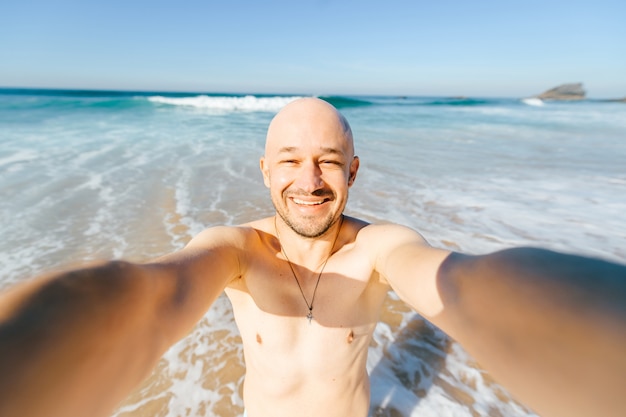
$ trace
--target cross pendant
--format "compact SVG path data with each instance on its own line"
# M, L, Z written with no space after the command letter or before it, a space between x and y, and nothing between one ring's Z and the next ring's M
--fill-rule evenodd
M309 321L309 325L310 325L313 318L312 312L310 309L309 312L307 316L307 318Z

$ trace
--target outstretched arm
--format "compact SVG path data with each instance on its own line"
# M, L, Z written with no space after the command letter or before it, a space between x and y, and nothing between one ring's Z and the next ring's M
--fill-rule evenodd
M0 296L0 416L52 416L56 417L107 416L128 393L148 375L165 351L192 328L239 270L238 257L241 241L236 228L215 228L203 232L181 251L147 264L134 264L118 261L105 263L87 268L41 277L13 288Z
M626 405L623 390L626 382L626 266L600 260L531 248L510 249L483 256L469 256L432 249L416 234L399 228L397 236L401 244L384 256L381 271L400 296L458 342L516 397L543 416L586 416L593 415L614 416L623 415Z

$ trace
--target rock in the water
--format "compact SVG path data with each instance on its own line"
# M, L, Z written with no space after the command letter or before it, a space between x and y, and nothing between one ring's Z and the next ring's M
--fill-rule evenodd
M568 84L564 84L546 91L534 97L544 100L581 100L585 99L586 93L584 89L582 83L572 83Z

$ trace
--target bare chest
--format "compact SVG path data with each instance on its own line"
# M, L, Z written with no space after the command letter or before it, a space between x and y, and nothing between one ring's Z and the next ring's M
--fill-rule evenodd
M240 280L230 287L239 292L238 296L231 297L234 309L244 310L249 309L275 317L307 319L310 313L318 324L328 327L347 327L377 320L379 307L388 288L379 282L378 278L367 260L350 254L331 258L323 269L311 270L296 264L291 264L276 256L259 258L250 263Z
M331 346L341 342L350 344L361 339L366 344L377 321L388 287L380 283L376 274L366 259L350 253L332 257L321 274L295 265L291 266L277 255L260 257L249 263L241 278L230 285L226 292L232 303L235 316L245 347L272 347L274 351L283 351L286 355L316 346L318 350L324 350L324 346ZM313 318L308 319L309 312Z

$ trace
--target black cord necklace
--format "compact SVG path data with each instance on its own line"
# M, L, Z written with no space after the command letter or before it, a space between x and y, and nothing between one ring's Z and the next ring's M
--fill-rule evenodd
M292 264L283 247L276 223L276 217L274 218L274 222L276 234L280 245L281 251L287 262L294 278L296 282L307 307L309 311L306 317L309 321L309 325L314 318L312 313L314 306L314 301L316 293L320 280L322 274L332 254L339 235L342 227L344 217L342 214L339 227L332 246L328 256L322 265L319 273L317 279L316 283L311 300L311 303L309 303L300 284L295 271Z

